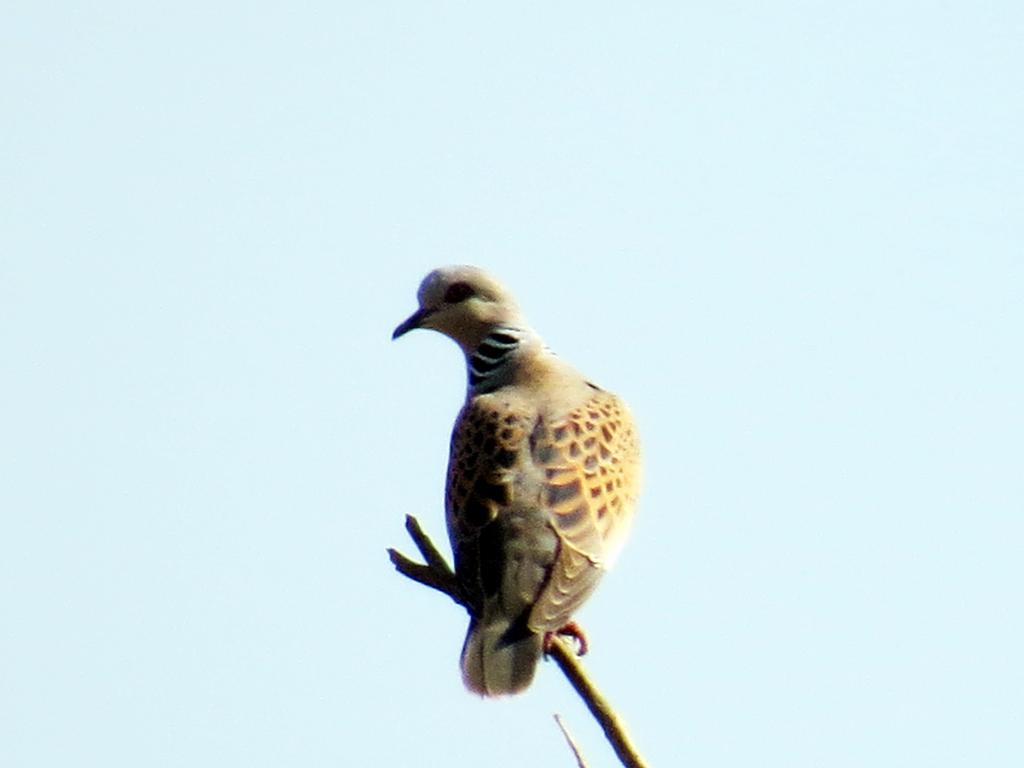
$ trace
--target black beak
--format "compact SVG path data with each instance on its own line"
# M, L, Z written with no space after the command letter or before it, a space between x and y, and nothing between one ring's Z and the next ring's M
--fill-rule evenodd
M429 312L421 308L415 312L395 329L392 335L392 340L396 339L410 331L419 328L429 313Z

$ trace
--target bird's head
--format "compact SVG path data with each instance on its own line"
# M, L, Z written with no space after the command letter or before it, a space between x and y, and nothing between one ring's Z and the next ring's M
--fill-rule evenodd
M429 273L421 283L418 293L419 308L395 329L391 338L396 339L409 331L419 328L433 329L448 336L457 342L468 355L489 332L497 327L522 325L522 319L515 301L501 284L482 270L473 266L459 265L439 268Z

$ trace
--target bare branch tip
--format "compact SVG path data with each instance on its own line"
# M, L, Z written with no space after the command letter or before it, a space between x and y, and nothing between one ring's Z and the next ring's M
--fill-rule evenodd
M578 745L559 714L555 713L553 717L575 758L577 763L577 768L588 768L586 761Z

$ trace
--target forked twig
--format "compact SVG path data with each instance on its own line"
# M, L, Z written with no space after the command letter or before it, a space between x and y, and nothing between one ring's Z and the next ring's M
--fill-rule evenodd
M640 756L628 734L624 724L605 697L601 694L587 674L575 653L575 649L564 639L556 633L550 642L548 653L555 661L598 722L621 762L627 768L646 768L646 764ZM393 548L388 550L391 561L400 574L445 594L458 604L466 608L466 603L461 594L454 571L421 528L415 517L408 515L406 519L406 528L426 563L417 563ZM574 749L578 759L580 754Z
M465 603L461 596L454 572L429 538L423 531L415 517L407 514L405 526L427 564L416 563L392 547L387 550L392 563L399 572L411 579L446 594L458 604L465 607Z

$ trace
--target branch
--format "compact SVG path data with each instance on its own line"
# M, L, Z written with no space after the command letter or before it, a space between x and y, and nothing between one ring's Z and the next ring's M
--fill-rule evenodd
M604 696L598 690L587 674L570 644L556 633L549 644L548 654L553 658L600 725L622 764L627 768L646 768L621 719ZM416 518L408 514L405 526L426 564L417 563L393 548L388 550L391 561L399 573L415 581L445 594L458 604L468 608L460 590L455 573L421 528Z
M561 669L599 724L623 766L627 768L645 768L646 764L629 736L623 721L587 674L573 648L562 636L556 635L552 640L548 652Z

